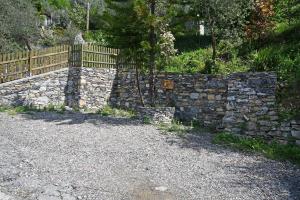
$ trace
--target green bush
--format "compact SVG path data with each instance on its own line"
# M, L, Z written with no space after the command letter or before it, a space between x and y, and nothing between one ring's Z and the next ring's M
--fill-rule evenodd
M198 49L200 50L180 54L180 55L172 57L169 62L167 66L162 69L167 72L180 73L190 73L205 72L206 68L206 64L209 59L210 59L211 55L211 49Z
M295 83L299 77L300 67L300 43L296 44L277 44L271 45L258 51L252 54L254 60L254 64L255 70L260 71L272 71L277 72L278 77L280 81L285 81L291 84Z
M104 33L102 31L98 30L99 31L90 31L84 34L84 39L88 42L94 42L101 45L106 46L108 45L108 42L106 41L106 37Z
M195 51L183 53L177 56L172 57L169 62L167 66L163 68L164 71L174 73L195 73L218 74L228 74L236 72L244 72L249 70L249 64L238 57L237 52L234 48L229 46L224 45L219 48L218 56L214 66L211 59L212 55L212 48L204 49L200 49Z

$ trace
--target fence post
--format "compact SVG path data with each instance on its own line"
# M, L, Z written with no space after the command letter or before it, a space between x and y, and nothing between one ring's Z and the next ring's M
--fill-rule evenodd
M85 44L81 44L80 47L81 47L80 51L81 49L81 57L80 55L81 62L81 66L79 67L83 67L83 62L84 64L83 58L84 48L83 50L84 46L83 45Z
M32 55L32 50L30 50L28 56L29 54L29 61L28 70L29 76L32 76L32 64L33 64L32 60L33 54Z
M69 69L73 64L72 59L72 46L70 45L67 46L68 50L68 65Z

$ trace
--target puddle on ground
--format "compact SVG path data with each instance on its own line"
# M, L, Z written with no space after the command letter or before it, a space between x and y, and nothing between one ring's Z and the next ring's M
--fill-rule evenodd
M175 200L175 199L170 192L168 187L159 185L155 186L148 184L144 184L136 187L132 190L131 195L132 200Z

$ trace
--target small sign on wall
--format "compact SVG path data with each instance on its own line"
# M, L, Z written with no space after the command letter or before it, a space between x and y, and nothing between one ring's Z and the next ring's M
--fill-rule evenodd
M164 79L163 84L164 89L169 90L173 90L174 88L174 81L172 80L165 80Z

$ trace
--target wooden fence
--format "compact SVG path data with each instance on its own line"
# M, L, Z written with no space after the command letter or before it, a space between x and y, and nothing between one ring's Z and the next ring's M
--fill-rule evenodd
M49 72L64 68L71 67L81 67L106 68L115 68L119 62L121 67L125 67L124 63L126 62L119 57L120 50L111 48L104 47L94 44L85 44L83 45L75 45L71 46L65 45L57 46L40 50L26 51L19 52L6 54L0 54L0 83L8 82L19 79ZM134 63L130 63L126 65L129 68Z

